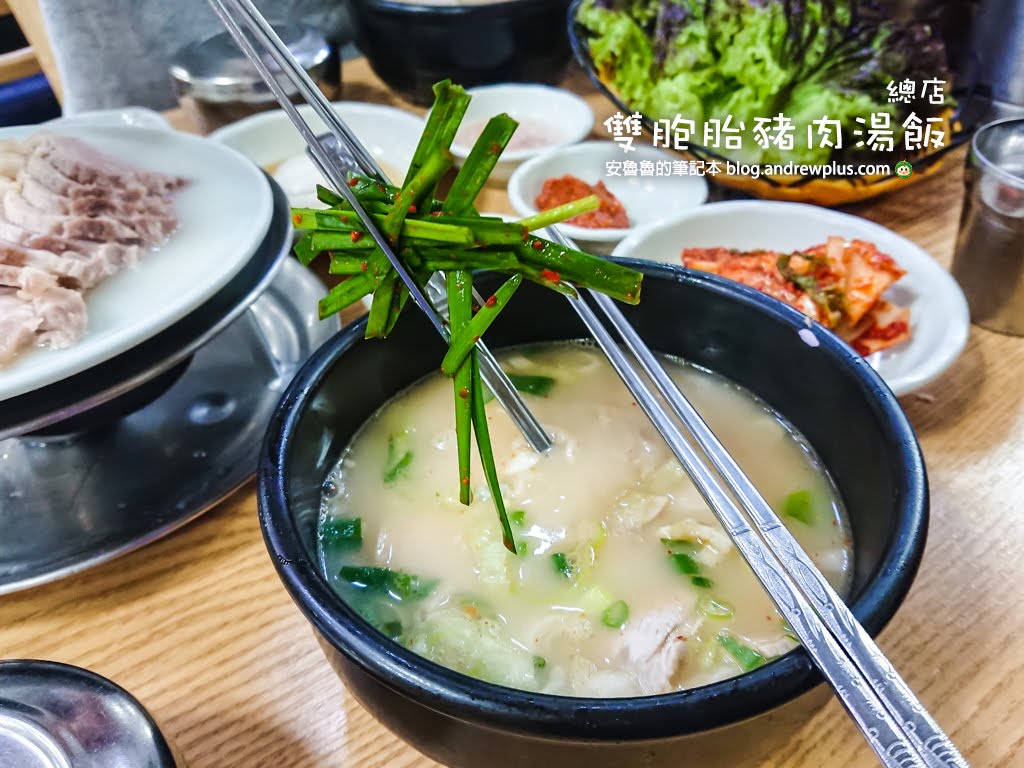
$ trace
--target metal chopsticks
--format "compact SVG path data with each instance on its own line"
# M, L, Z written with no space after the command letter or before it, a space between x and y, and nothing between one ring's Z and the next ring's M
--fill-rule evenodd
M258 41L338 141L349 149L358 163L368 172L383 181L387 181L383 171L346 125L288 50L266 20L249 0L209 0L213 9L241 49L252 62L293 124L302 136L318 168L335 189L346 199L410 292L410 296L446 341L450 333L443 318L394 253L386 239L348 186L342 172L337 168L311 128L305 121L253 42ZM553 444L551 439L485 345L478 344L481 372L485 383L516 424L532 448L545 453Z
M610 298L590 290L589 295L639 366L639 371L583 296L568 299L619 375L664 439L838 696L883 765L895 768L967 768L968 764L911 691L725 449ZM261 74L304 139L321 171L353 208L410 291L410 295L442 335L448 335L442 319L405 268L345 182L342 174L290 100L241 25L269 54L335 136L365 171L384 180L382 170L334 111L249 0L209 0L219 17ZM515 398L507 407L515 419L518 406L526 416L520 427L532 421L541 435L546 436L495 362L498 388L502 379ZM572 244L553 229L552 238L571 248ZM650 382L668 406L663 405ZM500 401L499 391L488 381Z

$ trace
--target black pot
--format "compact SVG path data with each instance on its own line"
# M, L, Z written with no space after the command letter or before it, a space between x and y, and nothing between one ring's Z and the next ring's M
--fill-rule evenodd
M447 78L466 87L506 82L535 82L552 84L559 81L571 54L565 20L570 0L512 0L483 4L448 6L431 6L380 0L352 0L358 45L376 74L398 94L417 104L430 105L433 100L432 84Z
M622 699L576 699L527 693L484 683L431 663L379 634L346 605L321 576L315 557L315 532L322 481L358 428L391 396L436 368L445 348L422 315L409 313L386 342L363 342L361 323L342 332L311 359L289 388L269 429L259 472L260 516L267 545L284 585L312 625L334 669L355 697L383 723L424 753L453 766L567 766L747 764L753 753L770 751L789 736L789 722L806 719L806 708L818 705L824 696L800 698L823 680L800 648L752 672L702 688L653 697ZM866 362L836 337L816 326L817 347L797 335L808 323L798 311L739 284L681 268L626 261L647 273L641 305L623 311L652 348L712 369L755 392L780 412L808 439L831 472L848 510L854 538L855 570L851 608L872 636L888 622L910 588L924 549L927 523L927 481L919 444L896 399ZM586 335L575 313L560 296L526 283L487 334L492 348L537 341L580 338ZM478 279L485 294L499 283L490 275Z

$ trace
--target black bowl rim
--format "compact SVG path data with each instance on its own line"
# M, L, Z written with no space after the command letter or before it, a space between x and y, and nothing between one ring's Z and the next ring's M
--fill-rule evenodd
M532 693L487 683L435 664L392 641L370 626L330 588L290 522L284 481L288 471L290 442L302 413L339 356L363 339L364 321L345 329L317 351L296 376L269 424L258 471L259 520L270 556L289 594L318 633L361 670L400 695L447 716L494 729L539 737L591 742L634 741L671 738L730 725L764 713L799 696L824 681L802 646L754 671L712 685L656 696L612 699L576 698ZM928 520L928 483L918 440L895 396L862 357L824 327L816 326L819 348L848 369L879 416L887 440L897 446L905 464L897 491L903 501L897 526L891 532L877 571L851 606L853 614L873 637L887 624L909 591L924 552ZM794 308L744 285L720 277L679 267L632 259L613 259L653 277L694 284L721 297L749 305L796 330L807 328L807 318Z
M491 2L463 5L428 5L411 2L399 2L399 0L355 0L355 5L362 5L375 10L382 10L398 14L425 15L433 15L445 17L462 16L490 13L497 11L514 11L518 14L538 9L550 9L553 0L498 0ZM571 0L562 0L567 4Z
M581 26L576 19L580 6L587 0L572 0L567 13L568 34L574 57L589 79L602 95L608 99L619 111L627 114L638 111L626 105L623 101L600 76L596 63L590 53L590 47L581 31ZM771 175L761 175L760 180L776 189L797 189L815 181L835 181L844 182L852 187L871 187L900 177L893 172L885 176L869 179L861 175L837 175L825 178L811 175L801 176L792 181L783 181ZM951 131L949 144L934 151L922 154L909 160L914 170L920 172L929 168L955 149L967 142L972 135L972 129L965 126L957 131ZM691 143L687 152L700 160L709 159L723 163L732 161L728 157L696 143ZM641 113L641 121L645 129L653 135L654 121L649 115ZM955 123L973 90L962 96L960 105L951 119L951 123Z

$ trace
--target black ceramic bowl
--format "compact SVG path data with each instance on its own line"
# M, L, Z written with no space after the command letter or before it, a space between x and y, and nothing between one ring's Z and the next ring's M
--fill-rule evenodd
M416 104L429 105L433 102L432 84L447 78L466 87L506 82L556 83L572 56L565 21L569 0L511 0L480 4L441 6L379 0L353 0L357 43L378 76L397 93Z
M270 425L259 472L260 516L267 545L284 584L311 624L330 662L353 695L391 730L431 757L453 766L606 766L747 764L753 753L771 750L786 738L790 721L806 722L807 710L826 696L800 697L822 681L802 648L747 674L705 687L661 696L625 699L576 699L526 693L484 683L433 664L377 633L336 595L319 572L314 552L321 483L357 429L390 397L437 367L445 348L422 315L408 313L388 342L364 342L362 324L345 330L313 356L291 385ZM890 620L909 588L924 550L927 522L927 482L919 445L896 399L867 363L836 337L818 329L819 346L811 347L797 334L807 323L798 311L734 282L681 268L626 261L646 273L643 301L624 313L654 350L669 353L714 370L751 390L788 418L809 440L831 472L848 510L854 538L855 572L851 607L859 620L873 636ZM567 302L553 293L526 283L487 334L492 349L521 343L585 337L585 331ZM479 281L485 294L499 282L483 275Z

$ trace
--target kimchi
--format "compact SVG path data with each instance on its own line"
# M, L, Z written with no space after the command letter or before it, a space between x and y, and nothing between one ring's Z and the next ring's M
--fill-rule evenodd
M906 273L894 260L871 243L859 240L847 241L840 237L830 237L826 243L793 253L766 250L742 251L725 248L687 248L682 251L682 263L687 267L719 275L747 285L784 302L831 329L864 356L901 344L910 337L910 312L908 308L896 306L882 298L885 291Z

